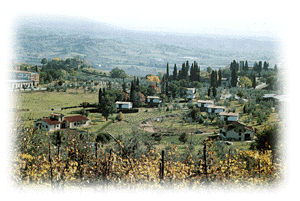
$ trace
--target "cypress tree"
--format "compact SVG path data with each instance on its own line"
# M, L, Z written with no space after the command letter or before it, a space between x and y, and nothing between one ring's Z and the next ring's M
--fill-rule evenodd
M236 69L233 69L231 73L231 85L232 87L236 87L237 83L237 76Z
M252 86L255 90L256 84L256 77L254 73L252 81Z
M248 65L248 61L246 60L244 68L244 71L248 71L249 69Z
M212 91L213 93L213 97L216 97L217 93L216 88L214 86Z
M208 88L208 97L210 97L211 93L211 88Z
M218 83L218 87L221 86L222 76L221 68L220 70L219 68L218 75L219 76Z
M175 63L173 73L173 80L177 80L177 67Z
M265 61L263 67L264 70L267 71L269 66L269 63Z
M102 89L100 87L99 91L98 100L99 105L101 101L100 102L102 95Z
M166 90L165 88L166 92L167 97L169 94L169 82L168 84L169 80L169 63L167 63L167 68L166 81Z

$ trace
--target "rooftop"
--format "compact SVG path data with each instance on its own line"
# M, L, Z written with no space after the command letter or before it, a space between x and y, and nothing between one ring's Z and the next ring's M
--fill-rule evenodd
M212 105L208 105L207 108L211 108L222 109L226 109L226 106L220 106Z
M210 100L199 100L196 102L201 103L212 103L213 105L214 101Z
M239 116L239 114L237 113L230 113L224 112L220 112L219 115L230 116Z
M115 104L131 104L131 102L117 101L116 100Z
M70 122L74 122L85 121L90 120L88 118L82 115L75 115L77 116L72 116L64 117L64 119Z
M160 97L158 96L147 96L147 98L160 99Z

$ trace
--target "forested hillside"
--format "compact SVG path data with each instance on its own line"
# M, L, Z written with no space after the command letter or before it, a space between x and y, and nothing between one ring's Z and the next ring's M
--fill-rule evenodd
M149 73L157 74L157 71L165 69L165 63L169 62L172 67L174 63L180 63L187 60L197 60L200 66L211 66L212 68L223 67L232 61L233 59L242 60L247 57L249 63L253 63L257 60L269 60L272 67L274 63L278 63L274 56L277 51L277 42L265 39L212 36L175 35L173 34L159 33L139 32L124 30L113 27L97 22L84 19L62 18L49 19L41 18L29 18L18 22L15 28L15 33L14 50L16 62L24 62L34 64L39 64L42 58L51 59L57 57L64 59L79 55L80 57L89 61L93 66L102 70L110 70L115 67L119 67L123 69L130 75L145 75Z

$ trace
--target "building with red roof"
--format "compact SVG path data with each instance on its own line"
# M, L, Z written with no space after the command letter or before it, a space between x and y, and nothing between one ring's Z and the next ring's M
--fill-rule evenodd
M47 131L55 131L60 129L75 128L81 127L88 126L91 121L91 120L86 117L82 115L68 116L66 118L64 114L53 113L50 117L44 117L34 122L35 127L40 128L38 129L43 129Z
M220 129L220 133L224 135L228 140L241 141L253 140L254 136L255 130L252 126L248 126L245 124L241 122L236 121L229 124Z

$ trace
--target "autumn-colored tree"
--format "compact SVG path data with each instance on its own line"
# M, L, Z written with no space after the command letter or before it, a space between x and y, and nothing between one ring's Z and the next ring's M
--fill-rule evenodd
M147 87L153 89L156 91L157 94L159 92L157 87L156 84L152 83Z
M144 95L140 92L134 92L133 97L133 107L138 107L142 106L143 103L145 103L145 99L146 99Z
M147 76L147 81L158 83L161 82L161 81L158 76Z

